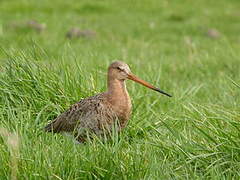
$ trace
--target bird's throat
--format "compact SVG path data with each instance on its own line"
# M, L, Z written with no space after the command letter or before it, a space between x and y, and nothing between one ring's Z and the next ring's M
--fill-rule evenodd
M124 80L112 79L108 79L108 94L110 97L115 99L116 97L119 100L125 97L126 96L128 96L128 93L126 87L125 82Z
M119 118L121 127L125 127L126 124L128 119L129 119L131 112L131 100L128 93L126 88L125 81L123 81L116 79L110 79L108 82L108 90L107 94L109 103L111 104L113 109Z

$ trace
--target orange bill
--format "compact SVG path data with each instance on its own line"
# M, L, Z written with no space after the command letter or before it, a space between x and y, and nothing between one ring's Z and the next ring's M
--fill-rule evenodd
M165 92L161 90L160 89L155 87L149 83L139 78L133 74L128 74L128 79L132 80L149 88L165 95L169 97L173 97L172 96Z

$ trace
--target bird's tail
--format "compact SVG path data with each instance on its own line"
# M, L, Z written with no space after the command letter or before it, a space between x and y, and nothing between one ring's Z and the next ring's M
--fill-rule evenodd
M57 133L56 128L54 126L54 122L52 122L50 123L42 129L46 132L50 132Z

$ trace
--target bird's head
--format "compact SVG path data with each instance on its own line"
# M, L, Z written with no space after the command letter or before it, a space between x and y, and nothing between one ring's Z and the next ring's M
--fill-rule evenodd
M173 97L167 93L166 93L158 88L155 87L149 83L139 78L131 72L131 71L128 65L125 63L121 61L115 61L109 66L108 70L108 74L109 78L116 79L122 81L128 79L132 80L149 88L170 97Z

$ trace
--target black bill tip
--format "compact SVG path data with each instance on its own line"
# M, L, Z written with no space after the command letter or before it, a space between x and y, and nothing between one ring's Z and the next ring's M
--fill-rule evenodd
M165 95L169 97L171 97L173 96L163 91L158 88L154 89L154 90Z

